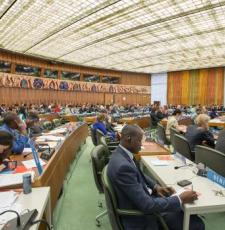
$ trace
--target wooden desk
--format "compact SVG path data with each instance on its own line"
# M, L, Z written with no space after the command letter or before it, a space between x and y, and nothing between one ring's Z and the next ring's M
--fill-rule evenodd
M71 164L76 156L76 155L79 150L81 145L84 144L88 135L88 128L87 124L83 124L78 127L61 143L59 147L57 146L55 152L51 158L44 167L42 175L38 176L37 172L36 175L35 180L31 187L42 187L49 186L51 189L51 205L53 211L57 202L58 197L63 186L63 183L67 173L68 173ZM24 160L32 159L32 153L26 159L24 159L22 155L16 156L15 155L14 159L20 161Z
M140 160L141 156L145 156L160 155L169 155L170 153L170 151L157 143L153 142L146 142L144 143L143 143L141 151L137 154L135 156L136 160Z
M39 118L42 119L48 120L48 121L52 122L54 118L55 119L59 119L60 118L59 114L55 113L51 113L53 114L39 114Z
M62 115L61 117L71 122L77 122L78 120L77 116L70 114L66 114L68 115Z
M97 117L95 116L91 117L84 117L84 121L88 124L93 124L96 120Z
M211 119L209 122L209 126L221 127L225 128L225 121L218 118L214 118L216 119Z
M150 127L150 117L144 117L138 118L130 117L126 117L128 118L124 118L120 119L118 123L120 123L125 124L123 123L130 124L136 124L140 126L142 128L146 128Z

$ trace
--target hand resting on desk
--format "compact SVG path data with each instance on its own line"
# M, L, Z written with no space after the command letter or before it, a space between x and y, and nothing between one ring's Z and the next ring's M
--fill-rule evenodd
M195 199L196 200L198 199L198 195L197 192L191 190L187 190L187 191L182 192L179 196L183 204L188 203L193 203Z

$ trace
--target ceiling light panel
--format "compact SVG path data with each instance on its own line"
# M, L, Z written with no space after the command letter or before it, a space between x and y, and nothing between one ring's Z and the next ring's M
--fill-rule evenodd
M12 1L6 0L0 6L0 17L4 14L0 21L0 47L14 51L53 59L70 63L125 70L149 72L155 72L179 70L185 67L189 69L202 66L216 66L225 64L224 56L225 52L225 0L143 0L88 0L84 1L72 0L65 1L55 0L17 0L14 5Z

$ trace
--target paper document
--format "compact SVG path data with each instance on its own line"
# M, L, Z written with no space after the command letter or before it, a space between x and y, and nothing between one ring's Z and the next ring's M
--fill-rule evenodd
M32 153L32 149L30 148L24 148L23 153Z
M56 129L49 132L49 134L58 134L67 132L67 129L65 128L58 128L60 129Z
M5 192L0 192L0 208L4 208L9 207L14 203L18 196L18 193L17 193L13 191L9 191Z
M151 160L151 163L155 166L168 166L170 163L166 160Z
M29 171L29 172L22 173L10 174L0 174L0 187L3 187L13 185L22 184L23 180L23 175L29 173L30 173L32 177L32 182L34 177L34 173L33 171Z
M22 162L24 166L28 169L30 169L36 167L37 167L35 161L36 160L30 159L32 160L22 161ZM40 159L40 163L42 166L46 164L43 160Z
M65 137L63 136L58 137L60 136L47 135L43 135L45 136L41 136L36 139L37 142L46 141L61 141L65 140Z

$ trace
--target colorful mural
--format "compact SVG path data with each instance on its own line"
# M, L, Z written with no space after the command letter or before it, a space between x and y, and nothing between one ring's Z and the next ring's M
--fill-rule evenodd
M22 88L43 89L54 90L73 91L77 91L98 92L117 93L140 94L150 94L150 86L123 85L117 84L95 83L91 83L87 82L63 80L44 78L40 78L29 76L20 75L7 73L0 73L0 87L13 87Z

